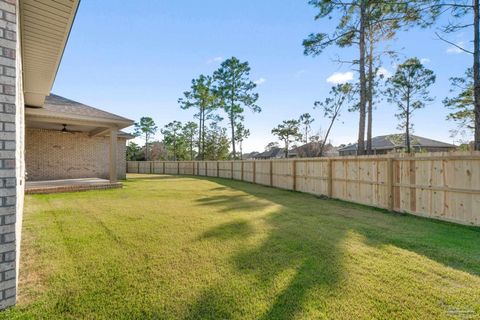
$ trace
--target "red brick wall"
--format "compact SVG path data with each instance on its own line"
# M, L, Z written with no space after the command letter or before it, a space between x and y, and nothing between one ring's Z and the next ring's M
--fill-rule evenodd
M109 175L109 137L89 137L87 133L63 133L59 131L40 129L26 128L26 162L27 180L32 181L77 178L84 178L95 177L108 179ZM118 138L117 165L118 179L125 179L126 173L126 138Z

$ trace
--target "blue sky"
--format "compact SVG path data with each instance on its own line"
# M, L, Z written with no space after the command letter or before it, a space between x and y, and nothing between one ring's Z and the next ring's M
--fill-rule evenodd
M219 65L221 59L233 56L250 63L252 80L258 81L259 105L264 110L259 114L246 113L246 126L251 129L251 136L244 144L244 151L263 150L268 142L276 140L269 131L284 119L298 118L303 112L310 112L316 120L313 125L313 130L326 129L328 122L319 111L313 109L313 101L324 99L332 84L326 81L335 73L348 77L350 66L337 64L332 61L338 55L343 58L351 57L354 51L332 47L319 57L312 58L303 55L302 41L309 33L332 30L336 21L314 22L315 10L304 1L292 0L272 1L245 0L123 1L104 1L82 0L53 89L53 93L136 120L143 116L152 116L160 127L173 120L188 121L193 119L192 112L179 109L177 100L199 74L211 74ZM390 47L401 52L400 60L414 56L424 59L426 65L437 73L437 81L431 91L436 101L414 115L415 134L445 141L452 142L449 131L456 125L445 120L447 112L441 102L449 90L449 77L462 75L471 62L469 54L459 52L435 37L433 29L421 30L415 29L398 35L398 39L389 43ZM358 114L345 112L330 134L335 145L357 141ZM378 105L374 115L374 136L398 132L395 107L384 102ZM470 36L467 32L448 36L453 42L468 43ZM387 60L383 67L392 73L395 67Z

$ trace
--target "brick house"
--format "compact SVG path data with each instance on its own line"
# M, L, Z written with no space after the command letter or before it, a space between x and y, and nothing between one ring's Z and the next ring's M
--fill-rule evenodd
M80 0L0 0L0 310L16 304L25 184L26 180L26 166L32 179L41 179L92 175L109 178L113 182L123 175L116 173L122 170L121 165L116 162L127 137L118 131L131 124L129 120L50 94L76 14Z

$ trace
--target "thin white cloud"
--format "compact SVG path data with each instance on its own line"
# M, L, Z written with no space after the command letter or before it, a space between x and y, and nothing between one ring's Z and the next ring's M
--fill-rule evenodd
M420 61L422 64L427 64L431 62L432 61L428 58L421 58Z
M326 79L327 82L333 84L341 84L346 83L353 80L353 72L349 71L345 72L336 72L334 73Z
M390 77L391 75L390 71L387 69L383 67L380 67L378 70L378 75L382 76L386 78Z
M446 53L451 54L459 54L464 53L464 51L457 47L452 45L446 49ZM464 47L464 42L462 41L458 42L455 44L460 47Z
M256 80L253 82L257 85L260 85L266 82L266 79L264 78L260 78Z
M213 58L212 58L207 61L208 64L222 62L224 60L222 56L218 56Z

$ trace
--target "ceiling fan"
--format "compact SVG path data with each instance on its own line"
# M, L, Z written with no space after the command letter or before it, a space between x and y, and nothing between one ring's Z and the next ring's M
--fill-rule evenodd
M71 134L76 133L81 131L76 131L68 130L67 128L67 124L62 124L63 128L61 131L63 133L69 133Z

